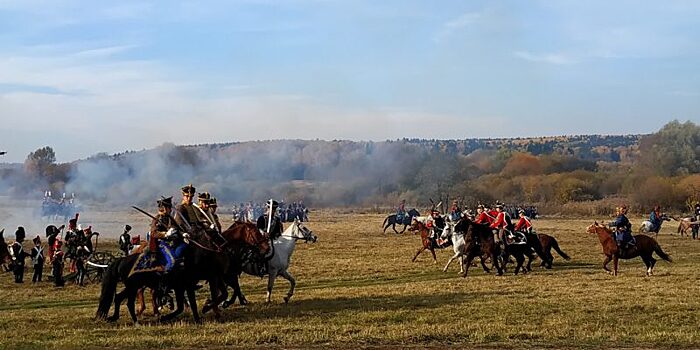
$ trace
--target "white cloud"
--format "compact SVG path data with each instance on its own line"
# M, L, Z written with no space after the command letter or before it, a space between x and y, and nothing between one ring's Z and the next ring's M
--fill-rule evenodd
M561 53L555 53L535 54L530 52L524 51L517 51L513 53L517 57L528 61L542 63L561 65L573 64L578 62L577 59L569 55Z

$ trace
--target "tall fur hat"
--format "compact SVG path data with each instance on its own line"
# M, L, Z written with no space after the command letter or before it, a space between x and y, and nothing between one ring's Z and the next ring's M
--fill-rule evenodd
M77 221L79 217L79 213L76 213L75 217L74 218L69 220L69 229L75 229L77 226Z
M21 243L22 242L23 242L26 236L25 229L21 226L19 226L16 231L15 234L16 241Z

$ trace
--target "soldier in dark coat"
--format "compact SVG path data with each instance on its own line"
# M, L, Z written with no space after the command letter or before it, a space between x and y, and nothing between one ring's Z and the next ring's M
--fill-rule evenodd
M274 239L280 236L284 230L283 225L280 219L276 214L276 211L278 207L278 201L271 200L266 203L266 210L264 214L259 216L257 220L257 227L258 229L268 233L271 239ZM271 210L272 221L269 227L269 232L268 229L268 216L270 216L270 212Z
M23 249L22 244L26 236L24 228L21 226L15 231L15 236L16 240L10 247L10 253L12 260L13 271L15 279L15 283L23 283L23 278L25 266L25 260L28 255Z
M121 236L120 234L119 241L119 247L125 256L129 255L129 254L132 248L133 250L133 245L131 241L131 237L129 233L132 228L130 225L125 225L125 227L124 231Z
M33 240L34 246L31 251L31 256L33 267L33 271L32 283L41 282L42 278L43 271L43 267L45 260L43 249L40 237L37 235Z
M192 234L203 229L202 225L198 220L197 208L194 207L193 200L196 190L191 184L190 184L181 188L183 198L181 204L177 206L175 220L180 227Z
M214 224L216 225L219 232L222 232L222 226L219 219L218 215L216 213L218 206L217 199L213 197L211 198L210 198L208 206L213 220L214 220Z
M58 240L56 243L56 250L52 259L52 274L54 281L55 287L63 287L66 281L63 279L64 259L64 253L61 248L62 248L62 241Z
M52 261L54 253L54 248L59 235L61 230L66 226L62 224L59 229L54 225L48 225L45 230L47 239L48 247L48 255L49 261Z

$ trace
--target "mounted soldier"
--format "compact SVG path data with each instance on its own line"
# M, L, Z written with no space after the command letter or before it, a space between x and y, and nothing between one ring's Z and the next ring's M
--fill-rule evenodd
M513 227L511 219L507 212L504 211L503 204L497 202L496 206L496 212L497 214L496 219L490 226L494 231L495 237L494 237L497 242L502 242L505 246L506 242L506 233L511 232Z
M515 225L514 230L516 231L520 231L528 233L532 233L533 229L532 226L531 219L524 214L526 214L525 210L521 208L521 209L518 210L518 214L520 218L517 224Z
M656 205L650 214L649 222L653 225L650 228L650 232L659 232L662 223L663 217L662 219L662 215L660 212L660 206Z
M195 187L190 184L181 188L182 194L182 199L181 204L177 206L175 220L179 226L190 233L204 229L198 220L197 211L192 201L196 191Z
M45 260L43 249L41 242L40 236L37 235L33 240L34 246L31 251L31 257L33 266L33 270L32 283L41 282L42 278L43 271L43 267Z
M269 236L271 240L273 240L280 236L284 230L283 225L280 219L276 214L276 211L278 207L278 202L271 199L266 203L266 209L264 214L258 217L256 225L259 230L266 232Z
M129 233L132 228L128 223L125 227L124 232L120 235L119 240L119 249L123 252L124 256L128 256L133 248L134 246L132 243L131 237Z
M210 199L208 204L210 213L219 233L222 232L222 226L219 219L218 215L216 213L218 206L217 199L214 197L210 198Z
M405 220L406 213L405 204L405 199L402 199L397 208L396 217L396 222L399 223L403 224Z
M479 204L477 207L477 216L474 222L478 224L489 225L491 225L495 219L495 217L491 216L487 210L489 208L486 208L483 204Z
M631 224L626 215L628 211L626 204L617 208L617 216L614 221L608 224L608 226L614 228L616 231L616 240L620 249L624 250L628 248L635 248L635 243L634 238L631 233Z
M454 200L451 206L448 216L451 222L456 222L460 220L463 215L461 208L458 205L458 201Z
M164 197L157 201L158 209L158 213L151 222L148 251L150 255L150 259L152 263L162 262L166 273L176 266L181 266L183 262L182 257L186 245L183 239L187 238L187 234L179 230L179 226L171 214L172 210L172 197L164 198ZM162 240L169 240L169 244Z
M15 232L15 241L9 248L15 280L15 283L23 283L23 278L25 266L25 260L28 255L23 249L22 244L24 241L26 236L24 228L20 225Z
M431 210L431 214L428 218L426 222L426 227L431 228L431 239L437 242L437 238L441 235L445 227L445 219L441 216L440 211L435 207Z

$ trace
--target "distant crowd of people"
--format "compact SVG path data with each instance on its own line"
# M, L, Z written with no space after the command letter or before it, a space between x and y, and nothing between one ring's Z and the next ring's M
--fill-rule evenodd
M291 222L295 219L304 222L308 221L308 209L303 202L302 200L289 203L280 200L277 210L277 214L282 222ZM255 222L257 218L264 214L265 210L265 203L249 201L249 202L233 206L232 211L233 220L236 221L251 222Z

